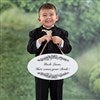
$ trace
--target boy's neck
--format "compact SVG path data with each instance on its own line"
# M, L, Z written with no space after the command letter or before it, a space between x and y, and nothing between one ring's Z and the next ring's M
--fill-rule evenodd
M51 28L55 26L53 24L51 27L47 27L43 25L43 27L47 29L51 29Z

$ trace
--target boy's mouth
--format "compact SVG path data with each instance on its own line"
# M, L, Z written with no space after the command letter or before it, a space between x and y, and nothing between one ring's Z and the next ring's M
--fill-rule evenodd
M44 21L47 23L51 23L53 21Z

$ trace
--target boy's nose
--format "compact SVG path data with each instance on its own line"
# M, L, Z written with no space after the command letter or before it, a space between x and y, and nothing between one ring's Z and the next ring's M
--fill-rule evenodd
M51 18L48 14L47 18Z

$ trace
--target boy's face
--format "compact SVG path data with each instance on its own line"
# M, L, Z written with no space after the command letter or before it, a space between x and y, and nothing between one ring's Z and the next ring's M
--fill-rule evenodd
M39 15L39 22L46 27L49 28L53 25L54 25L57 20L58 22L58 17L55 10L53 9L41 9Z

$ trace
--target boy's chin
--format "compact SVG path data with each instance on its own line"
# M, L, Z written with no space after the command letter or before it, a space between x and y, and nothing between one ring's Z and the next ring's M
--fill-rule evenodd
M43 25L47 28L50 28L54 25Z

